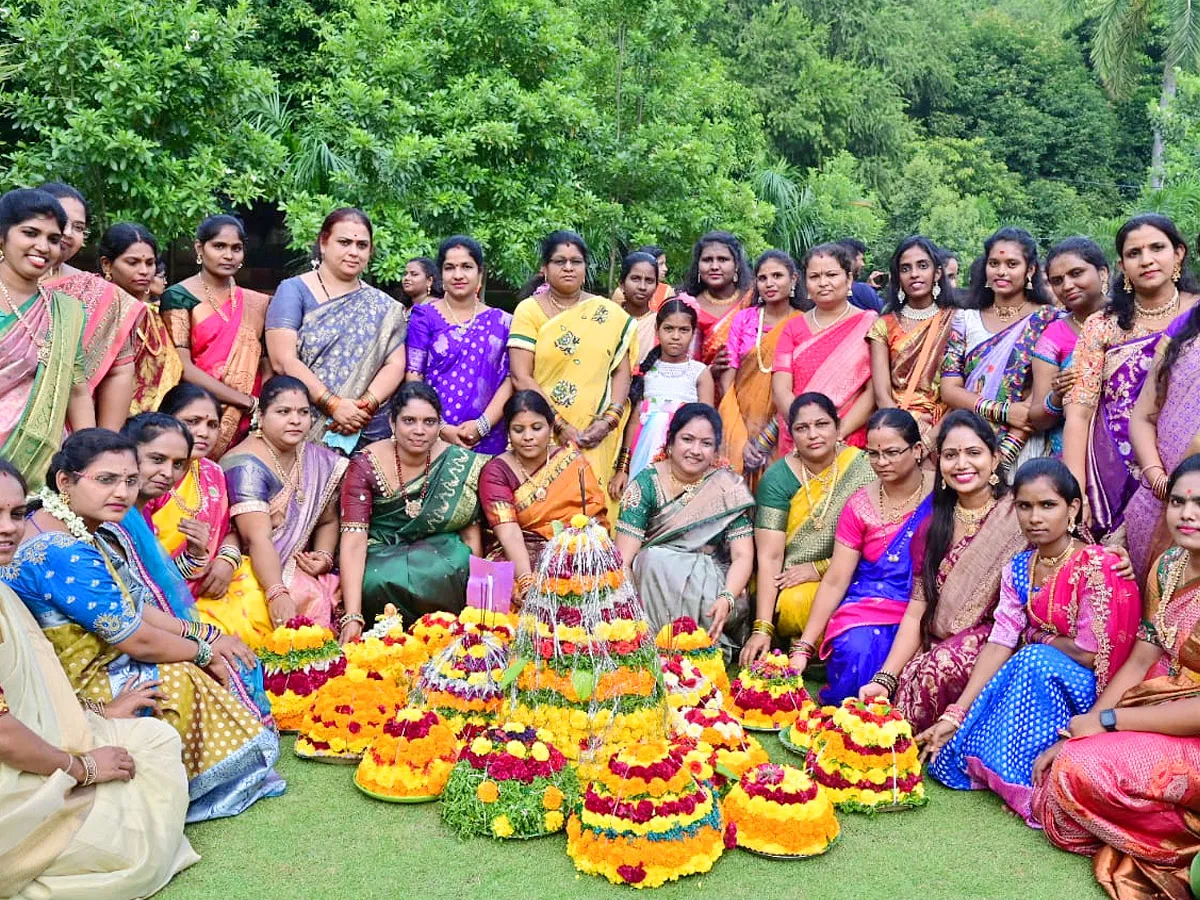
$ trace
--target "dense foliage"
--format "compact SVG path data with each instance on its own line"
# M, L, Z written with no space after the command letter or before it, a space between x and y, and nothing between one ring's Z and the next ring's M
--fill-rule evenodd
M536 238L554 226L578 227L593 244L601 287L624 250L648 240L665 244L678 271L696 234L718 225L741 233L752 252L774 244L798 253L815 242L854 233L868 242L879 265L899 237L918 230L970 257L1001 222L1026 224L1045 244L1077 230L1105 239L1121 215L1146 206L1173 212L1188 231L1199 227L1200 78L1188 73L1169 11L1120 24L1136 43L1133 54L1111 59L1115 25L1099 0L1071 12L1025 0L861 0L849 5L817 0L276 0L27 0L0 4L0 27L9 51L0 57L0 152L8 186L55 178L74 182L91 197L100 225L128 217L145 222L164 239L179 240L208 212L266 201L282 209L296 249L308 245L323 214L339 203L362 205L377 223L376 276L395 280L407 256L430 252L441 235L461 230L477 235L489 250L493 275L516 285L534 268ZM1158 191L1147 187L1155 132L1164 138Z

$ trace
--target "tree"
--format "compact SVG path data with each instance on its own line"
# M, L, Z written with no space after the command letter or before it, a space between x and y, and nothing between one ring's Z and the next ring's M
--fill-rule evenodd
M269 171L284 164L284 150L278 142L254 129L245 114L254 93L271 89L272 74L238 55L254 24L243 3L221 12L198 6L196 0L181 0L166 5L150 0L116 0L106 3L73 3L66 0L41 0L5 21L19 59L0 93L0 105L16 140L3 155L9 187L56 179L72 183L87 195L100 226L119 220L141 221L161 240L170 241L191 233L199 219L232 204L242 206L270 195Z

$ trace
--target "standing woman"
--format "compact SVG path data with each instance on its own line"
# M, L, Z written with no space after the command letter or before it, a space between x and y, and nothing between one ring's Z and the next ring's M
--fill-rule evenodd
M1036 242L1025 229L1005 227L985 240L983 258L973 266L968 308L957 312L943 365L941 395L948 408L973 411L994 426L999 440L1000 467L1004 472L1029 458L1045 455L1046 439L1035 431L1030 418L1033 350L1046 327L1062 313L1051 304L1038 261Z
M947 410L940 396L941 369L955 314L954 291L941 264L938 248L924 236L910 236L901 241L891 259L886 304L882 314L869 331L872 382L877 408L897 407L911 413L917 421L926 447L932 447L934 430Z
M545 284L546 288L524 298L515 310L508 343L511 375L515 390L535 390L547 398L556 413L554 429L559 442L576 444L583 452L603 489L607 492L621 442L631 377L630 355L635 323L615 302L584 292L590 255L583 238L571 231L554 231L541 242L542 269L531 285ZM616 500L609 503L610 522L615 516Z
M1170 544L1162 521L1163 505L1167 497L1167 473L1186 458L1200 451L1200 342L1200 305L1194 305L1189 313L1173 321L1160 339L1151 373L1145 382L1130 419L1130 437L1142 475L1142 481L1125 509L1126 541L1138 578L1143 581L1152 560Z
M891 649L878 674L858 692L861 698L894 694L896 704L918 733L932 725L963 691L977 657L990 631L1004 565L1026 544L1005 485L998 472L1000 461L996 432L985 420L966 409L949 412L939 431L932 513L916 536L912 557L923 562Z
M156 410L166 392L180 381L184 369L160 314L158 304L151 296L150 291L157 269L158 246L154 236L143 226L133 223L117 223L105 231L98 246L99 260L103 277L131 295L144 304L146 311L133 331L134 355L134 393L129 415Z
M213 459L219 459L228 448L245 437L261 383L262 338L269 296L237 286L235 273L242 268L245 258L245 230L241 219L228 215L214 215L203 220L197 228L194 247L200 272L168 288L161 299L162 315L183 364L183 379L207 389L223 404L220 436L207 450Z
M57 263L67 216L55 197L39 190L18 189L0 196L0 449L0 455L15 465L34 490L41 486L47 465L63 438L64 424L77 431L94 425L94 411L86 380L82 340L85 329L83 305L68 295L39 286L39 279Z
M797 295L799 273L791 257L781 250L768 250L759 257L754 268L756 291L754 306L737 311L732 323L728 343L728 367L721 375L722 398L719 411L725 426L722 451L735 471L744 475L753 491L764 469L780 455L779 438L781 417L777 413L772 396L772 370L776 347L785 325L799 313Z
M337 494L348 461L322 444L306 440L312 429L312 402L299 379L277 375L266 382L261 392L258 429L223 457L221 465L224 470L233 525L251 561L259 590L245 589L220 599L202 598L197 604L204 618L256 648L273 628L301 614L326 627L332 627L332 611L338 601L338 578L332 572L338 540Z
M61 242L62 256L58 264L49 268L42 278L42 283L51 290L64 293L80 301L85 308L84 362L88 388L94 398L97 425L112 430L119 430L129 414L135 387L134 361L135 355L134 331L145 314L145 305L115 284L93 273L81 271L69 264L87 240L90 211L82 194L69 185L52 182L39 187L57 199L68 216Z
M438 266L434 260L424 255L407 261L401 283L402 292L410 307L415 307L433 300L442 295L442 290Z
M875 405L871 387L870 351L865 339L877 316L875 312L858 310L849 303L852 280L852 260L846 247L829 242L810 249L803 262L808 297L815 304L813 309L786 322L779 337L773 364L772 393L779 417L786 419L794 396L806 392L820 392L829 397L837 408L840 420L838 436L852 446L865 446L865 427ZM782 452L791 452L791 435L783 434L780 439Z
M848 498L873 478L866 455L859 449L838 442L839 417L831 399L820 393L805 393L794 399L787 419L795 450L772 464L763 476L756 493L755 542L757 558L757 593L754 631L742 651L741 662L746 666L770 649L773 633L785 638L798 637L806 625L815 595L833 557L836 526Z
M482 556L478 488L485 457L439 439L440 399L429 386L415 381L402 386L393 405L393 438L370 444L354 455L341 492L342 526L340 558L346 614L341 621L340 638L343 643L360 635L366 618L372 623L388 604L394 604L410 624L422 615L439 610L459 612L464 604L472 554Z
M1073 363L1078 340L1088 319L1105 305L1110 284L1108 264L1100 247L1088 238L1072 237L1057 244L1046 256L1047 280L1058 302L1070 314L1057 319L1046 327L1034 348L1032 366L1033 378L1030 402L1030 417L1033 427L1046 433L1052 455L1061 456L1063 451L1062 428L1065 398L1076 380L1078 369Z
M1144 214L1128 220L1118 232L1115 242L1121 274L1112 283L1112 298L1102 315L1092 317L1084 328L1076 350L1077 379L1065 399L1064 459L1085 490L1086 513L1097 535L1115 533L1124 520L1125 508L1138 486L1139 471L1132 447L1131 413L1149 373L1159 338L1172 322L1197 303L1197 286L1189 271L1189 248L1172 220L1158 214ZM1153 473L1165 485L1164 471ZM1150 559L1141 559L1143 568Z
M442 400L441 438L447 442L491 456L503 451L506 442L501 413L513 389L508 377L507 343L513 317L507 312L487 305L480 298L485 272L484 249L472 238L460 234L444 240L438 250L436 266L441 273L445 296L414 306L410 316L407 344L406 381L425 381Z
M620 285L613 296L613 301L618 302L635 323L635 341L632 357L635 362L644 359L656 344L656 312L665 300L655 302L659 295L659 272L655 257L637 250L624 258L620 272Z
M389 433L389 415L386 405L405 375L404 340L407 318L404 306L361 279L373 252L373 228L366 214L355 208L337 208L326 217L318 235L312 271L281 282L269 305L265 322L267 351L274 373L299 379L323 415L312 427L309 440L325 442L348 453L357 445L386 437Z
M696 306L699 318L698 350L697 358L714 369L714 377L720 380L729 365L725 350L735 314L750 304L754 289L754 281L740 240L728 231L713 231L705 234L694 244L691 263L680 293Z

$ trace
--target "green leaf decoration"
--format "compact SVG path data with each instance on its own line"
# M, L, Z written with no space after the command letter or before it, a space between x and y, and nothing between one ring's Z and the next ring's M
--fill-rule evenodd
M734 771L730 769L723 763L719 763L714 768L715 772L725 777L731 782L740 782L740 777Z
M594 690L595 682L595 675L593 670L576 669L572 674L571 678L577 694L580 700L583 701L589 700Z
M514 658L505 671L499 683L500 690L507 689L517 678L524 667L528 664L529 660L521 655Z

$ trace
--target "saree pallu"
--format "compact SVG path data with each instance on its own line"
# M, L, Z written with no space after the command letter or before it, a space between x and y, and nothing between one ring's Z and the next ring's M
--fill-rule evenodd
M1112 675L1126 661L1134 643L1140 607L1135 585L1115 574L1117 558L1096 546L1080 550L1039 589L1033 592L1030 580L1031 549L1016 555L1007 567L1002 588L1002 606L1007 595L1025 609L1025 646L1009 659L974 701L963 724L930 765L930 773L941 783L958 790L989 789L997 794L1032 827L1038 827L1032 816L1032 771L1038 756L1056 742L1058 731L1068 725L1072 716L1088 712ZM1047 642L1057 637L1071 638L1081 650L1094 653L1093 667L1084 666ZM989 642L1015 647L1017 621L1005 624L1005 634L999 635L1002 617L1000 610Z
M969 347L967 319L974 318L983 323L978 310L962 310L957 312L943 365L942 377L957 376L962 378L966 389L986 400L1016 402L1027 399L1032 383L1032 367L1033 349L1047 326L1065 313L1061 309L1047 304L1005 329ZM1046 455L1046 440L1042 434L1020 435L1005 425L993 425L1001 442L1002 466L1015 470L1024 461Z
M997 502L974 536L964 538L951 547L939 565L937 573L938 595L926 650L913 657L901 671L895 703L917 733L929 727L962 692L992 627L991 616L998 599L1001 576L1007 562L1027 543L1020 529L1011 499L1006 497ZM920 577L914 580L912 601L926 601ZM925 535L919 532L913 558L923 558Z
M888 348L892 391L898 406L912 414L917 421L924 441L931 447L936 428L947 409L940 399L940 385L942 365L952 329L955 309L943 309L930 319L913 323L912 328L905 328L898 313L889 313L876 320L867 335L868 339L882 343Z
M1096 879L1109 896L1117 900L1190 899L1188 868L1200 849L1200 737L1119 731L1068 740L1042 783L1034 790L1033 811L1052 843L1065 851L1094 856L1093 868ZM1140 638L1157 644L1165 653L1144 682L1125 693L1116 708L1152 705L1200 697L1200 579L1179 586L1172 596L1161 596L1166 574L1183 552L1174 547L1161 558L1147 588L1145 620ZM1151 623L1157 621L1174 633L1161 635Z
M831 399L842 417L849 412L864 390L869 390L871 376L869 347L866 342L866 336L877 317L873 312L855 311L840 322L814 334L809 327L807 316L797 316L787 321L779 338L772 371L788 373L792 379L793 396L810 390L822 393ZM780 428L780 454L791 452L794 446L789 430ZM852 446L865 447L865 426L843 439Z
M1194 340L1183 348L1170 370L1165 393L1160 399L1156 428L1156 444L1163 465L1168 473L1172 472L1186 456L1192 441L1200 431L1200 349L1200 340ZM1147 487L1139 485L1125 509L1126 538L1130 556L1140 580L1144 579L1154 558L1170 546L1171 540L1163 519L1164 506ZM1186 315L1175 320L1166 333L1171 337L1182 329L1187 319Z
M838 706L846 697L857 697L859 689L879 671L887 657L910 598L914 579L913 538L932 512L932 496L926 496L914 511L897 529L882 554L873 562L863 552L846 594L826 626L820 654L827 662L828 685L820 690L821 704ZM866 504L872 503L864 492L857 495ZM880 522L880 527L889 528L888 524Z
M857 448L847 447L840 451L831 467L819 475L828 478L836 466L836 478L830 477L831 494L828 498L819 477L811 477L807 493L786 458L776 461L765 472L756 492L755 528L785 532L785 546L782 570L807 563L826 562L832 557L838 518L849 497L875 477L864 453ZM781 637L799 636L805 627L820 581L803 583L778 592L775 609L776 628ZM813 506L822 511L820 525L813 514Z
M81 302L85 311L85 327L83 335L83 357L88 386L94 392L113 368L134 363L135 356L132 338L134 330L145 313L145 306L115 284L92 273L78 272L46 283L48 289L63 293Z
M644 541L630 568L653 631L681 616L689 616L706 628L713 623L711 612L717 594L725 588L726 547L733 540L753 535L748 514L755 504L743 481L729 469L715 469L708 474L689 501L684 494L667 501L655 467L649 467L634 480L622 501L622 511L617 530ZM744 594L736 599L719 642L728 650L740 646L744 639L750 605Z
M531 351L534 356L533 375L557 414L581 432L605 411L611 399L612 374L629 354L634 335L634 320L617 305L601 297L588 297L552 318L548 317L536 298L530 297L520 303L515 310L507 347ZM621 426L615 429L596 447L582 451L606 494L622 439L625 421L622 416ZM617 502L609 500L609 520L616 518Z
M85 382L81 341L85 326L84 310L80 302L62 293L52 293L43 288L18 308L27 329L15 315L0 316L0 456L11 462L24 476L31 492L41 488L51 458L62 442L72 386ZM50 337L41 352L30 334L44 335L48 332Z
M168 287L162 298L162 315L176 346L188 346L193 363L204 372L236 391L257 397L262 381L260 367L267 298L255 291L249 295L240 287L235 287L229 300L202 321L193 323L192 312L201 301L179 283ZM232 446L245 437L249 430L249 417L239 408L230 405L222 407L219 436L208 453L209 458L218 459Z
M135 328L133 335L135 354L135 388L130 410L131 416L144 412L156 411L166 393L180 382L183 373L182 362L160 313L157 302L146 302L145 313Z
M582 512L607 528L607 499L583 455L576 448L561 448L549 456L546 464L524 481L500 458L491 459L482 468L479 478L479 500L488 524L494 529L499 524L514 523L520 527L531 566L535 571L546 542L553 538L555 526ZM497 542L488 557L497 560L504 558L504 548ZM581 474L585 492L580 494Z
M85 543L64 532L41 533L22 544L6 576L53 646L78 696L107 703L128 685L161 678L161 717L183 740L182 760L188 777L188 823L239 814L260 798L280 795L286 786L273 769L279 754L278 738L242 700L190 662L153 664L132 659L115 646L140 628L148 591L129 565L97 542Z
M266 463L247 452L228 453L222 460L230 506L230 518L249 512L263 512L269 515L272 528L271 539L280 559L283 581L296 605L297 615L305 616L326 627L332 627L332 611L339 601L339 578L331 573L315 578L296 567L296 554L305 551L323 511L338 492L348 461L325 446L309 442L306 446L302 474L303 502L290 489L286 490L274 471ZM197 607L200 620L217 626L227 633L236 635L254 649L273 629L264 589L247 557L242 564L250 567L250 577L240 570L223 599L198 598Z
M794 312L763 335L755 351L745 353L739 362L731 389L721 398L719 411L724 427L722 456L728 459L734 471L745 476L750 490L754 491L766 467L781 455L779 433L782 423L776 411L772 395L773 363L777 346L785 325L798 314ZM744 466L744 454L747 443L765 438L764 431L774 420L776 433L766 465L758 471L747 473ZM757 310L742 310L751 314L757 323Z
M343 527L368 527L368 543L362 593L363 614L369 622L382 613L387 603L394 604L409 624L428 612L440 611L460 612L464 605L472 552L457 533L479 518L478 484L485 459L479 454L451 445L432 462L429 471L408 482L402 490L392 492L373 454L367 449L357 454L342 493ZM418 515L410 517L406 508L409 499L423 497Z
M150 718L105 720L83 711L52 648L25 606L8 587L0 583L0 701L18 721L51 745L77 754L105 746L120 746L132 755L138 776L128 783L110 782L85 789L62 770L42 777L0 763L0 896L44 900L130 900L155 893L177 873L198 860L183 832L187 803L187 779L181 760L182 748L179 736L168 724Z
M209 525L208 558L212 560L230 530L229 505L224 472L218 463L208 459L194 460L173 490L146 502L142 511L146 520L154 530L158 540L171 558L176 561L186 550L188 541L178 526L186 518ZM198 599L204 573L187 582L191 594Z
M712 364L720 350L726 346L734 319L738 313L751 305L756 289L752 287L740 295L719 315L710 312L704 308L696 297L682 292L675 296L694 308L697 314L697 333L693 355L707 366ZM666 299L659 301L656 296L651 308L658 310Z

